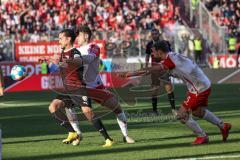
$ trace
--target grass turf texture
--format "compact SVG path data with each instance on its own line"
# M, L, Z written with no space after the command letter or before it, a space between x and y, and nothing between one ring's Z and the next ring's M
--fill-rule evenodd
M36 92L16 93L8 93L5 97L1 99L0 106L0 122L2 130L3 141L2 152L3 159L16 160L47 160L60 159L64 160L95 159L139 159L143 160L148 159L172 159L198 157L221 156L229 156L236 155L236 159L240 159L240 111L239 102L240 84L218 85L213 86L211 95L209 99L209 109L215 113L224 120L232 123L233 127L228 142L224 143L221 140L221 136L218 128L203 120L199 120L201 126L208 132L210 140L209 144L198 146L192 146L190 143L195 139L191 131L177 121L171 120L152 121L146 118L130 117L130 121L128 126L130 135L136 140L136 144L123 144L122 137L115 118L112 113L102 118L103 122L108 130L109 133L116 143L112 148L102 148L103 140L99 133L95 131L91 124L85 120L80 122L84 138L79 146L66 145L61 143L62 139L66 138L67 134L61 127L57 125L48 112L48 104L55 95L50 92ZM130 116L136 115L146 117L147 113L151 111L151 100L140 100L137 106L132 107L123 105L123 107ZM185 97L185 87L178 85L175 89L176 104L179 105ZM170 108L166 95L159 99L158 107L164 113L170 113ZM102 108L96 110L99 111L105 110Z

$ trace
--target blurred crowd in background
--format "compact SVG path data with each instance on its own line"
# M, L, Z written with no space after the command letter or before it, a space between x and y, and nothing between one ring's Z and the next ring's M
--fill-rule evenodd
M228 30L228 31L230 34L234 34L237 38L238 37L240 36L240 1L238 0L205 0L205 4L208 9L214 17L218 23L222 26L227 26Z
M174 23L176 19L174 6L172 0L131 0L127 1L121 0L58 0L18 0L6 1L2 0L0 18L0 33L8 35L12 34L15 35L16 42L21 39L33 41L46 40L45 34L50 34L51 32L58 31L64 28L75 28L77 25L86 24L96 31L113 31L118 33L122 32L142 30L150 30L154 28L162 29L167 23ZM30 34L29 33L34 35L30 37L24 35Z
M30 42L47 41L56 40L59 31L64 28L74 28L79 25L86 24L94 31L94 37L97 39L106 39L111 43L107 47L111 48L111 44L121 45L122 42L131 40L135 47L127 51L136 56L140 52L144 53L146 43L151 39L150 32L153 28L159 29L162 34L162 37L170 41L174 50L182 52L188 56L194 49L194 39L198 39L199 35L194 37L188 30L187 27L182 20L179 12L182 2L179 0L9 0L0 0L1 5L0 16L0 59L10 60L12 57L8 54L13 52L13 46L15 42L21 42L25 41ZM230 34L234 38L239 37L240 25L239 19L240 15L240 4L239 0L201 0L219 23L221 25L227 26ZM200 0L188 0L197 7ZM108 53L113 55L113 52Z

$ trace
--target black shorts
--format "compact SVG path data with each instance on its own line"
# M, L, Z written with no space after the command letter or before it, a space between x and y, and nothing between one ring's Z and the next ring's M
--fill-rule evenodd
M66 95L58 94L55 99L63 100L62 101L66 104L64 105L68 108L74 107L78 107L85 106L92 107L92 104L91 99L86 96L82 96L70 95Z
M167 74L167 72L163 74L159 73L155 72L157 73L152 73L151 75L152 85L158 86L166 84L169 84L170 80L170 76L168 72Z

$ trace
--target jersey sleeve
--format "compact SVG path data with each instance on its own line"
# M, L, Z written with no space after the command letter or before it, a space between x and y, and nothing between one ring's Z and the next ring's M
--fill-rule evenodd
M169 55L168 55L166 59L161 62L164 66L165 67L168 69L174 69L176 66L172 59L171 59Z
M83 63L85 64L89 64L97 58L99 58L100 54L100 49L97 45L93 44L89 46L88 53L87 55L83 55L82 57L83 59Z
M77 49L73 49L72 54L74 59L75 58L80 58L81 56L81 54L79 50Z
M91 44L93 45L90 45L88 50L88 54L94 55L95 57L99 57L100 55L100 48L95 44Z

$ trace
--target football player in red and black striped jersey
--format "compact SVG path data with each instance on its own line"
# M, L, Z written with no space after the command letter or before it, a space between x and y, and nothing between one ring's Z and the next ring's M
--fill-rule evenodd
M94 126L104 137L106 141L108 139L112 141L100 119L101 118L94 117L91 107L91 99L85 96L77 94L77 92L82 86L86 86L83 80L83 74L84 67L83 65L73 64L69 65L66 61L70 61L72 59L81 57L81 53L75 48L73 46L76 36L74 30L68 29L64 29L66 30L61 31L59 35L59 43L62 48L62 53L60 54L52 60L56 63L59 64L60 74L62 78L63 86L63 91L57 95L57 97L50 103L49 110L53 116L59 124L67 129L69 133L68 138L62 141L65 143L71 143L71 141L73 145L78 145L82 137L81 132L79 128L79 124L74 106L80 106L83 112L89 121L93 123ZM67 115L64 114L66 110Z

